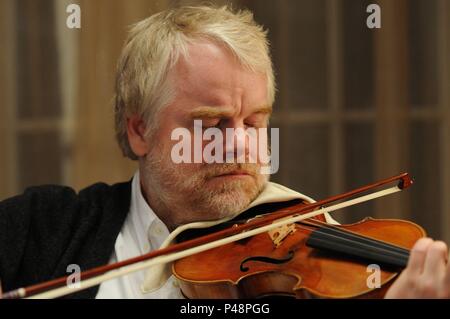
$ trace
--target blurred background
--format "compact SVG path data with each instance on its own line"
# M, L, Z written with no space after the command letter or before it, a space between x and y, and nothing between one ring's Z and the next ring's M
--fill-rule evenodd
M405 171L410 172L415 181L413 187L404 192L333 214L341 222L354 222L366 217L410 219L422 225L432 237L450 241L450 0L387 0L381 1L345 0L237 0L233 1L210 1L219 4L232 3L234 7L252 9L257 20L269 31L279 90L271 126L280 128L281 140L280 171L271 179L318 199L339 193ZM19 193L29 186L47 183L68 185L78 190L98 181L110 183L129 180L136 168L135 163L122 157L114 138L112 105L115 66L129 26L158 11L180 4L197 4L201 1L138 0L0 0L0 200ZM377 3L381 8L381 29L370 29L366 27L367 5ZM72 3L81 5L81 29L68 29L66 7Z

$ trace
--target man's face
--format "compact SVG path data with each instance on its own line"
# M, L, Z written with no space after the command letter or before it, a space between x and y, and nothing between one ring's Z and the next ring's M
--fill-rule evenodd
M257 197L264 187L268 179L267 175L261 175L259 162L251 164L248 160L243 164L197 163L174 163L171 157L172 147L179 141L171 140L171 133L178 128L186 128L193 136L194 128L194 120L202 120L203 126L202 131L209 127L215 127L221 130L225 137L226 128L266 128L271 109L267 99L267 80L265 74L253 72L241 66L233 55L221 46L206 41L190 45L189 50L189 62L182 57L169 75L169 81L174 84L175 97L172 103L163 109L158 120L157 129L148 140L151 150L141 162L142 185L146 197L153 209L166 211L156 213L171 227L199 220L212 220L232 215L245 208ZM233 144L223 143L223 154L237 152ZM247 146L243 151L249 157ZM192 137L192 150L194 147L194 138ZM203 142L202 147L209 143Z

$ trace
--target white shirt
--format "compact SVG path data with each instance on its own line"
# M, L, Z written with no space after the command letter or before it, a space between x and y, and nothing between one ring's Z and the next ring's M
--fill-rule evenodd
M142 255L151 251L158 249L169 235L168 229L152 210L144 198L141 191L139 173L137 172L134 176L132 182L130 210L115 243L115 248L109 263L119 262L131 258ZM163 286L157 290L149 293L143 293L141 287L144 280L145 271L139 271L134 273L107 281L101 284L96 299L170 299L183 298L179 287L172 275Z

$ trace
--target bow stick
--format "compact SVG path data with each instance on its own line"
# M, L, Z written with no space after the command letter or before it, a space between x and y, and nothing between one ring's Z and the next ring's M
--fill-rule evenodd
M80 273L80 281L78 286L67 286L68 276L63 277L34 285L17 289L0 295L0 299L30 298L43 299L60 297L98 285L105 281L139 271L158 264L163 264L230 243L265 232L285 225L294 223L320 215L398 192L412 185L412 181L407 172L351 191L312 203L303 206L294 210L289 208L251 220L246 223L238 225L210 234L189 240L133 258L116 263L98 267ZM323 206L390 183L398 181L396 186L388 188L327 207Z

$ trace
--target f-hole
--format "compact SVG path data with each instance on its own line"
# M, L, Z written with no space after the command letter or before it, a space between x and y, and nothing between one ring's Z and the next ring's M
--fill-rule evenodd
M266 263L277 264L281 264L289 262L294 256L294 251L289 251L287 255L284 257L279 259L263 256L257 256L249 257L245 259L241 262L240 269L243 272L247 272L249 269L249 267L244 266L244 264L250 261L257 261Z

